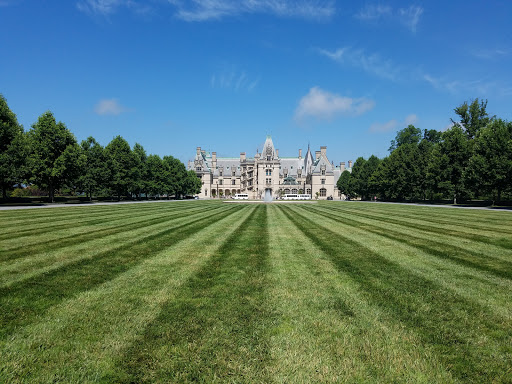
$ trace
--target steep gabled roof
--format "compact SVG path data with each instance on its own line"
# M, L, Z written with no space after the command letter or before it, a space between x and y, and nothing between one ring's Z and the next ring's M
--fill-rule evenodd
M320 173L321 171L322 166L325 166L326 174L332 174L334 168L327 158L323 156L320 156L314 163L311 170L311 173Z

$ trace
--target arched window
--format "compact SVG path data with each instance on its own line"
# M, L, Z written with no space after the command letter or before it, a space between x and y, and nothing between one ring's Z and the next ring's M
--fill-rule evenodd
M284 190L285 195L286 194L290 194L290 188L289 190L288 188Z
M293 194L297 194L298 192L298 190L296 189L292 189L291 193Z

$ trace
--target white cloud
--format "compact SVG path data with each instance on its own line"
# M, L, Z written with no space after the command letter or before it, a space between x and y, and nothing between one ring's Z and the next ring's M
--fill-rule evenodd
M119 7L124 6L128 6L132 1L116 0L82 0L77 3L77 8L82 11L88 13L105 15L106 16L116 11Z
M176 16L186 21L202 21L220 19L226 17L249 13L261 13L272 14L281 17L286 17L312 19L321 19L330 18L335 12L334 1L323 0L195 0L191 1L175 0L167 0L177 8Z
M431 85L432 87L441 91L448 92L456 95L461 94L476 94L485 97L489 95L498 94L504 97L507 93L507 85L486 79L466 80L455 80L445 77L437 77L423 72L421 79Z
M490 49L474 50L470 52L473 56L481 59L492 60L498 60L504 57L508 56L512 53L512 49L502 48L497 48L495 49Z
M378 5L367 5L359 11L355 16L357 18L363 20L375 20L379 19L383 17L387 17L392 16L392 9L390 6Z
M404 120L404 126L413 125L417 123L418 122L418 118L417 115L413 114L409 114Z
M413 5L407 8L401 8L398 12L400 21L406 26L414 33L416 32L417 25L419 22L420 18L423 13L423 7Z
M318 52L334 61L343 64L348 64L356 68L361 68L367 72L375 75L379 77L391 80L398 80L401 70L390 60L384 59L378 54L367 54L364 50L353 49L350 47L343 47L333 51L323 49L319 49Z
M323 90L318 87L313 87L300 101L295 113L295 119L300 121L308 117L313 117L322 120L329 120L338 115L358 116L374 108L375 104L373 100L362 98L353 98L345 97Z
M358 12L354 17L365 22L376 22L380 20L386 20L402 24L415 33L417 26L424 11L422 7L413 5L406 8L401 8L394 10L391 6L368 4Z
M404 120L400 121L393 119L387 122L383 123L374 123L369 127L369 132L374 133L383 133L395 131L398 127L406 127L411 124L414 125L418 122L418 118L416 114L411 114L406 116Z
M249 77L245 71L239 71L233 68L221 71L213 75L210 80L210 84L212 88L228 89L232 90L236 92L241 91L246 91L250 92L259 84L260 78L253 78Z
M254 13L272 14L281 17L312 19L326 19L334 15L335 11L334 0L169 0L160 2L160 6L168 5L174 8L176 17L189 22L196 22L220 19L226 17ZM123 6L140 13L146 13L151 6L141 0L78 0L77 5L78 9L87 13L107 16L114 13ZM157 6L156 2L153 6Z
M130 110L123 106L122 106L117 99L102 99L96 105L94 111L99 115L119 115Z
M374 123L370 126L369 131L373 133L377 133L390 132L395 130L398 125L398 121L394 119L391 120L385 123Z

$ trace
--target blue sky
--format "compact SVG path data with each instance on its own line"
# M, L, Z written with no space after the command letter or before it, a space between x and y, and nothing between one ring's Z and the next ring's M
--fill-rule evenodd
M185 162L194 156L196 145L221 156L238 156L241 150L252 156L270 133L281 156L296 156L298 148L327 146L328 158L336 163L374 154L383 158L396 131L411 123L421 128L443 130L448 127L455 107L474 98L489 99L488 112L512 121L512 28L510 21L512 1L384 1L374 2L305 0L0 0L0 90L27 131L43 112L50 110L81 140L93 135L104 146L116 135L122 135L130 144L141 143L149 153L175 156Z

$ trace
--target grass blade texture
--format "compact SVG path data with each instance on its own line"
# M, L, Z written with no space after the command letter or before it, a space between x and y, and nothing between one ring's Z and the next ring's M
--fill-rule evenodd
M0 212L0 383L38 382L205 382L332 382L469 382L512 382L512 216L510 212L452 209L371 203L319 202L315 204L228 204L217 201L194 201L114 206L77 207Z

